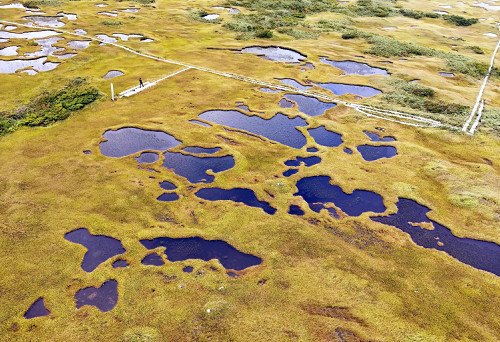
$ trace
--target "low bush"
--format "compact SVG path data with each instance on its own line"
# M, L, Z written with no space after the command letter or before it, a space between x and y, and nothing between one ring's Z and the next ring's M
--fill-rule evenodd
M98 89L91 86L82 78L76 78L60 91L52 93L44 93L34 99L27 105L17 110L13 114L3 113L0 119L0 135L12 132L19 126L47 126L61 120L68 118L72 113L81 109L95 101L102 96Z
M255 36L259 38L266 38L268 39L273 37L273 32L270 30L258 30L257 32L256 30Z
M455 15L448 15L444 17L445 19L446 20L456 25L457 26L468 26L478 23L478 19L474 18L466 18L461 16Z
M479 54L484 54L484 51L478 46L468 46L467 48L473 51L474 53Z
M106 21L102 21L101 24L107 26L119 26L123 25L123 22L119 21L115 21L105 20Z

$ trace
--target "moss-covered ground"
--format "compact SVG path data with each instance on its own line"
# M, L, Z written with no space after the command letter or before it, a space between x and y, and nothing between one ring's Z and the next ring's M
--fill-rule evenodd
M371 85L385 93L358 101L391 109L413 111L445 122L449 128L417 128L368 117L340 104L319 117L309 117L294 109L278 108L282 94L261 93L256 85L190 69L134 96L110 101L110 81L117 93L137 85L139 77L149 82L177 71L183 67L141 57L109 45L102 46L95 42L51 71L31 76L23 74L0 74L0 109L6 117L45 91L56 92L77 77L82 77L104 95L64 120L47 127L23 127L0 138L0 341L401 341L497 341L500 337L500 277L467 265L438 250L419 247L401 230L369 220L370 213L335 220L325 211L314 213L301 198L294 195L298 178L326 174L347 193L359 188L382 194L388 213L395 213L398 197L410 198L432 209L428 217L451 229L454 235L500 243L500 205L499 77L492 77L485 91L487 114L473 137L457 131L470 112L434 113L395 100L405 96L404 83L414 79L435 92L430 101L472 107L483 78L459 72L451 79L437 74L452 71L441 56L382 57L367 53L373 44L365 38L342 39L342 30L323 30L320 21L339 23L361 31L488 63L497 40L482 34L496 31L495 23L488 19L469 26L456 26L440 17L415 19L395 14L397 7L431 12L444 3L433 1L379 2L392 9L389 16L362 15L331 8L307 14L293 8L298 22L292 29L315 32L317 38L298 39L271 27L272 39L254 38L223 26L240 18L211 6L229 5L212 0L182 1L161 0L148 4L108 1L103 9L88 1L40 1L38 6L50 16L62 11L79 15L76 21L63 20L65 30L84 28L89 34L138 33L155 40L147 44L134 39L120 44L161 57L267 81L279 78ZM132 157L107 158L98 149L104 131L129 126L165 131L184 143L175 150L188 146L219 147L235 157L236 167L216 175L214 184L193 184L161 166L161 160L150 166L159 172L140 170ZM215 126L208 129L188 122L209 109L233 109L236 102L243 102L265 119L278 112L305 118L312 127L322 126L342 134L344 143L336 148L317 146L322 162L289 178L282 177L286 160L307 155L305 148L297 150ZM217 260L175 262L159 267L141 265L142 258L149 253L138 240L160 236L179 237L198 236L226 241L241 251L261 257L262 264L240 272L238 278L230 278ZM127 251L123 256L130 264L129 268L112 269L113 257L88 274L80 266L86 248L64 240L64 234L80 227L119 239ZM204 202L193 195L198 189L209 186L225 188L242 187L252 189L258 197L278 209L275 215L231 201ZM377 126L396 139L397 157L371 162L364 161L359 153L348 155L341 150L370 142L362 130L374 131ZM118 305L107 314L89 306L76 310L74 296L81 287L99 286L108 279L118 280ZM206 48L240 49L251 45L276 45L301 51L316 68L302 71L300 66L263 60L253 55ZM319 61L321 55L333 60L355 60L388 69L392 76L341 76L339 70ZM467 1L444 11L470 18L489 18L493 15ZM167 204L155 200L162 192L157 183L168 179L179 186L180 200ZM27 320L22 315L38 297L43 297L51 315ZM0 9L1 20L24 22L22 9ZM196 20L195 10L221 14L221 21L212 23ZM264 15L255 2L241 1L241 14ZM120 12L114 19L96 13L139 6L139 13ZM21 45L20 53L37 50L25 40L13 40L0 46ZM307 213L302 218L287 214L290 203L298 205ZM108 81L101 78L109 70L121 70L126 74ZM194 266L194 273L182 273L185 265ZM67 39L54 45L63 47L73 36L61 35ZM485 54L477 54L467 46L478 46ZM120 21L122 25L104 25L102 21ZM354 94L339 97L354 102ZM309 147L315 142L306 134ZM396 25L396 30L380 29ZM30 31L20 27L13 32Z

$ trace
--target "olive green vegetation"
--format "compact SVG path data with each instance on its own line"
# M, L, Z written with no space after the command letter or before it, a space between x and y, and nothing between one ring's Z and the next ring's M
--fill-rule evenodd
M101 22L102 25L111 26L119 26L123 25L123 22L119 21L114 21L106 20Z
M64 119L68 118L72 113L82 109L102 96L98 89L93 87L87 83L85 79L80 78L76 78L61 90L54 93L46 92L31 101L29 104L15 110L15 113L0 113L0 136L13 131L22 126L47 126Z
M351 3L346 6L339 5L336 1L326 0L309 0L305 1L293 0L280 0L271 2L266 0L229 0L227 6L241 6L247 8L251 13L241 13L232 17L232 20L224 25L228 29L242 33L238 36L239 39L264 38L271 38L272 34L265 37L256 34L264 30L276 30L297 39L304 39L302 34L297 34L302 30L293 27L309 28L304 22L305 16L326 12L341 13L349 17L367 16L382 17L401 15L415 19L426 18L443 18L454 25L461 26L469 26L478 22L477 18L467 18L457 15L446 15L442 16L438 14L402 8L395 8L394 1L383 1L361 0ZM309 33L308 39L318 38L318 34Z
M110 101L110 82L117 93L137 85L137 79L155 80L181 70L180 66L147 59L112 46L94 42L71 59L61 60L49 55L48 61L61 62L56 69L31 76L24 74L0 74L0 102L5 113L16 113L18 108L27 107L45 91L55 95L78 76L87 79L86 87L96 88L104 95L65 119L45 127L24 126L0 139L0 341L331 341L365 341L498 341L500 336L499 300L500 277L470 267L439 251L419 247L405 234L393 227L370 221L368 212L358 217L333 218L325 211L315 214L301 198L294 195L298 178L326 174L347 193L359 188L382 194L388 214L395 212L398 197L410 198L432 209L428 217L448 227L454 235L500 243L499 225L500 121L499 78L492 78L485 90L486 106L477 133L473 136L446 129L410 127L366 116L340 104L318 117L305 116L295 108L280 108L278 104L284 93L268 94L257 90L261 86L191 69L164 80L157 85L131 97ZM256 39L250 43L236 39L241 33L223 27L239 17L210 7L229 5L211 0L191 2L158 0L154 5L141 5L138 14L119 13L120 27L103 25L94 1L64 1L59 8L41 6L50 16L62 11L79 14L76 22L61 18L67 30L83 28L91 34L138 33L155 40L148 44L136 39L118 43L149 54L275 83L277 77L293 78L301 82L333 82L374 86L385 93L356 101L352 93L338 97L343 100L425 115L459 128L465 120L483 79L458 71L455 78L440 77L438 71L451 71L445 54L455 49L466 58L454 63L489 62L496 41L482 34L495 29L488 21L461 28L441 19L425 17L416 19L398 14L400 3L407 9L431 11L442 3L435 1L423 8L421 1L372 2L392 9L388 17L358 15L332 2L322 3L329 11L303 12L285 7L282 17L271 17L290 2L267 2L270 15L263 23L278 21L276 28L262 26L249 29L246 39ZM183 143L172 151L180 152L185 146L222 147L218 155L233 155L236 167L216 174L214 184L193 184L162 166L163 158L147 166L157 172L140 169L133 157L105 158L99 148L104 131L130 126L167 132ZM218 126L202 127L189 122L208 109L234 109L237 102L245 102L255 115L269 119L279 111L290 117L301 116L312 127L323 126L342 135L343 145L335 149L317 145L302 126L298 128L308 140L303 149L293 149ZM149 252L138 241L161 236L176 237L198 236L212 240L224 240L243 252L261 257L263 264L238 272L239 278L229 278L218 260L171 262L161 253L166 265L159 267L141 265L141 261ZM107 261L88 274L80 266L86 248L64 240L64 234L84 226L92 233L120 239L127 253ZM202 201L194 195L201 187L248 188L278 210L274 216L232 201ZM101 286L108 278L118 280L118 305L106 314L91 306L75 309L74 293L87 286ZM276 45L301 51L316 68L302 71L303 66L267 61L253 55L234 53L247 45ZM377 127L385 130L381 134L396 137L397 157L365 162L355 148L370 141L362 131L376 131ZM389 70L391 76L342 75L340 70L320 61L320 55L333 60L355 60ZM312 155L305 148L315 145L322 162L312 167L299 166L299 174L284 178L285 160ZM374 36L390 39L390 49L417 49L425 54L379 56L365 53L385 40L369 41ZM163 203L155 200L163 192L157 184L165 179L178 185L179 201ZM29 320L23 318L24 311L40 296L52 314ZM192 19L194 10L222 15L216 24ZM2 11L5 20L22 22L23 10ZM265 11L266 2L262 1L258 10L237 6L247 18ZM107 10L119 10L138 3L107 1ZM20 54L40 49L21 39L17 42ZM290 204L299 205L306 213L302 218L287 214ZM126 74L108 81L101 78L110 70L121 70ZM121 269L111 268L117 258L125 258L131 266ZM358 31L368 36L342 40L341 34ZM483 9L469 8L466 17L480 17ZM54 46L67 48L67 41L78 38L67 35ZM278 25L291 19L288 13L296 13L297 25ZM378 29L390 25L399 27L391 33ZM480 46L485 55L477 54L468 46ZM181 272L187 265L195 267L192 274ZM321 27L321 22L340 27L335 29ZM343 152L343 147L352 148L353 156ZM449 13L462 14L462 9L451 9ZM313 90L333 95L315 86ZM15 32L32 31L19 27Z

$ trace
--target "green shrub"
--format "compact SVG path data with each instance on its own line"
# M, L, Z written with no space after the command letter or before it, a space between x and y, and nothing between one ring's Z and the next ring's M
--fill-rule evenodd
M449 16L445 16L445 20L446 20L456 25L457 26L469 26L473 24L478 23L478 19L474 18L466 18L461 16L455 15L447 15Z
M58 7L62 5L61 1L57 0L28 0L23 2L23 5L28 8L40 8L41 6L48 7Z
M436 55L436 51L432 49L420 46L413 43L406 42L393 39L376 35L373 35L368 38L368 42L372 45L371 46L367 53L386 58L393 57L399 57L415 55L420 56L431 56Z
M359 38L359 36L356 31L352 31L344 33L343 33L341 37L343 39L352 39Z
M123 22L119 21L115 21L105 20L106 21L102 21L101 24L107 26L119 26L123 25Z
M0 136L13 132L17 127L18 124L17 121L11 118L0 117Z
M16 113L15 117L19 120L21 125L32 126L46 126L67 118L75 111L79 110L98 99L101 95L98 89L91 87L83 78L76 78L60 91L55 93L45 93L35 99L27 106Z
M419 19L423 17L424 17L424 13L421 11L412 10L406 9L400 9L400 13L404 16L413 18L414 19Z
M484 51L478 46L468 46L467 48L473 51L474 53L479 54L484 54Z
M263 30L258 30L255 35L256 37L261 38L272 38L273 36L273 32L270 30L265 29Z

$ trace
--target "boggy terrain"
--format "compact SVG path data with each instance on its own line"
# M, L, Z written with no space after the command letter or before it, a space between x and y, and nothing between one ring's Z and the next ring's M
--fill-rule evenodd
M472 109L498 39L497 19L500 7L491 2L379 1L164 1L115 2L36 0L22 3L0 2L0 168L0 292L0 340L11 341L166 341L495 341L500 339L500 268L500 204L499 77L495 67L485 88L483 116L473 136L460 132ZM370 117L367 106L414 114L419 122L381 112ZM141 77L147 89L119 94L137 86ZM116 101L111 101L110 82L114 87Z

